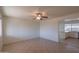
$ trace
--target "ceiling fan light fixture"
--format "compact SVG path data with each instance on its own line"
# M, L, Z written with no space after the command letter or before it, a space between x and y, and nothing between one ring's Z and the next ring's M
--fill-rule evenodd
M48 18L48 16L46 12L35 12L32 14L34 19L37 20L43 20L44 18Z

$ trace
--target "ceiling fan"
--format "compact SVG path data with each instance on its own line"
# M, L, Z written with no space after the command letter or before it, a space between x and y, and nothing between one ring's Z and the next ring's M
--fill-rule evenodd
M48 18L48 16L46 12L42 11L36 11L32 13L33 19L36 20L42 20Z

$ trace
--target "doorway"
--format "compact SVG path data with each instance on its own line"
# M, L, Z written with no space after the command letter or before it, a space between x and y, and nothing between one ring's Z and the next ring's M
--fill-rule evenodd
M59 26L59 42L60 42L64 43L64 47L68 49L70 49L79 50L79 20L74 19L73 21L73 19L71 20L72 19L68 20L66 22L66 20L61 22Z
M65 41L64 39L65 44L71 46L69 47L79 48L78 44L79 46L79 20L73 20L71 21L65 22L64 27L65 25L64 29L65 35Z

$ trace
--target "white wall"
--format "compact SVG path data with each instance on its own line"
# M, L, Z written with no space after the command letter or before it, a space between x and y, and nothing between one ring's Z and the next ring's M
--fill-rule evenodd
M49 19L41 22L40 27L40 37L44 38L58 42L59 41L58 34L58 28L59 22L66 19L70 19L79 18L79 13L73 13L75 14L71 14L69 15L56 18Z
M58 36L57 32L58 34L57 29L56 25L57 26L56 20L53 19L52 21L52 19L48 20L50 19L43 21L40 23L40 37L51 40L58 41L58 37L57 34Z
M4 43L5 44L16 42L21 40L25 40L39 37L39 29L38 31L39 26L39 22L37 22L34 20L21 19L9 18L5 18L4 21L4 32L5 36Z
M0 8L0 53L2 50L2 46L3 42L2 37L2 20L1 16L2 18L1 9L1 5Z

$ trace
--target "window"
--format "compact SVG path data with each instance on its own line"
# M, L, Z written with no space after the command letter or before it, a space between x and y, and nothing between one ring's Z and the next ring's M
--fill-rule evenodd
M69 32L74 31L75 32L79 32L79 23L74 23L76 24L65 24L65 32Z
M71 24L65 24L65 32L71 32Z

